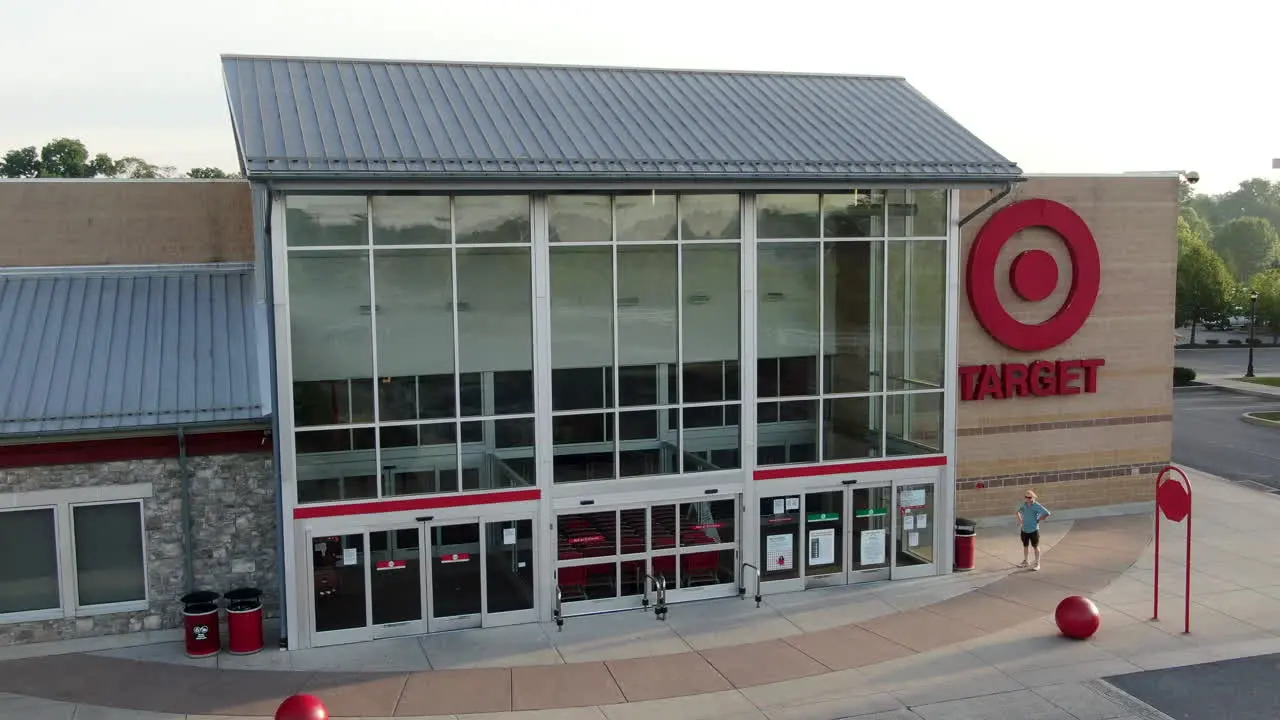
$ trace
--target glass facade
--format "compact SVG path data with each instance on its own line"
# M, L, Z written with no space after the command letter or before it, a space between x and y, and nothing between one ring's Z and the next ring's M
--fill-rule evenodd
M944 452L948 191L870 190L834 194L681 193L505 195L288 195L285 204L291 378L298 503L444 494L658 476L692 476L743 469L742 403L755 405L756 465L784 465ZM754 365L755 395L744 395L743 359ZM754 267L755 294L744 294L743 277ZM545 408L550 416L537 423L535 408Z

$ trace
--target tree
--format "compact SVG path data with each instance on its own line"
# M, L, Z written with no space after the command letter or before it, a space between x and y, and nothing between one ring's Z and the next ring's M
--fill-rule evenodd
M1197 212L1195 208L1188 204L1184 204L1181 208L1179 217L1181 222L1185 222L1188 227L1190 232L1202 242L1212 244L1213 232L1208 222Z
M1185 218L1180 216L1177 222L1177 233L1179 250L1178 254L1179 262L1184 257L1186 253L1192 246L1205 244L1203 237L1196 232Z
M10 150L0 160L0 175L9 178L30 178L35 177L39 174L40 160L36 146L30 146L25 148Z
M135 156L126 156L114 161L108 154L100 153L91 157L84 143L75 138L57 138L38 149L32 146L11 150L0 157L0 177L17 178L93 178L97 177L143 179L180 177L173 166L157 165ZM218 168L194 168L186 175L193 178L214 177L220 178L233 177Z
M1258 293L1257 312L1257 323L1270 329L1273 344L1280 344L1280 269L1274 268L1254 275L1250 282L1250 289Z
M1197 325L1205 319L1221 316L1227 311L1234 286L1233 278L1222 258L1206 245L1202 243L1192 243L1177 265L1176 321L1179 326L1190 322L1191 328L1190 342L1194 345Z
M187 172L187 177L197 179L226 179L237 178L240 176L235 173L228 173L216 167L200 167L198 168L193 168Z
M115 163L115 173L110 177L123 177L133 179L153 179L174 177L176 169L172 166L158 166L136 157L129 156L121 159Z
M1222 256L1235 277L1242 282L1246 281L1255 274L1268 268L1277 255L1277 247L1280 243L1280 237L1269 221L1259 217L1244 217L1232 220L1221 227L1215 234L1213 241L1213 249Z

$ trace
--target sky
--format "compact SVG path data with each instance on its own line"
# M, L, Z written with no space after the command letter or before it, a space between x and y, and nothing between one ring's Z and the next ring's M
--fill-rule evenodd
M329 0L2 0L0 6L0 152L64 136L82 139L93 153L137 156L160 165L238 168L218 58L224 53L428 60L488 61L901 75L966 127L1029 173L1107 173L1133 171L1198 171L1200 192L1225 192L1251 176L1280 180L1271 160L1280 157L1280 94L1277 90L1280 3L1263 0L1219 0L1194 4L1185 0L1077 0L1072 3L994 0L877 2L778 2L702 0L623 2L564 0L367 0L340 2Z

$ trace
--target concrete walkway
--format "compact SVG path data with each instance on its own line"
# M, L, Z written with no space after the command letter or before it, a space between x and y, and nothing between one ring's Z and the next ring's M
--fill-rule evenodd
M1268 398L1280 398L1280 387L1266 385L1244 381L1239 375L1220 376L1214 375L1197 376L1196 381L1204 384L1229 390L1234 392Z
M630 658L421 672L355 672L218 669L77 653L0 663L0 699L0 717L53 718L269 717L282 696L302 690L321 695L335 717L445 717L484 713L486 718L772 718L838 718L860 716L878 719L1160 717L1097 679L1129 672L1280 651L1280 560L1270 550L1280 538L1280 499L1193 472L1196 496L1192 634L1181 634L1181 526L1165 526L1162 621L1150 623L1152 553L1149 515L1078 520L1047 555L1042 573L988 571L998 577L968 581L980 586L944 599L927 599L932 587L960 581L949 577L915 583L926 600L901 611L751 642ZM1057 634L1049 616L1062 596L1088 593L1104 612L1103 629L1089 642L1068 641ZM618 636L613 642L597 641L599 651L633 644ZM751 601L728 600L720 604L755 606ZM746 613L738 619L745 628L755 627Z

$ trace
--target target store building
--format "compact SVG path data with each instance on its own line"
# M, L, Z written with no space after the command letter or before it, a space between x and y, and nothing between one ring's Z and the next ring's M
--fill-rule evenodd
M57 227L104 227L86 214L109 212L123 229L121 247L144 248L159 207L173 228L152 259L130 254L130 274L191 272L202 263L243 263L248 363L264 369L214 383L247 383L270 427L278 570L257 564L291 649L638 608L736 595L741 587L768 593L952 573L954 519L1008 518L1029 486L1057 513L1147 511L1154 473L1170 459L1172 338L1178 178L1172 175L1029 177L899 78L227 56L222 66L244 183L64 184L58 193L99 194L111 202L39 203L54 185L26 187L23 218L46 213ZM219 497L220 518L254 517L255 539L271 542L270 499L258 493ZM29 451L46 468L8 471L32 492L93 471ZM184 526L144 492L142 548L192 543L156 534ZM174 606L155 571L134 612ZM0 524L24 499L0 489ZM198 386L209 366L173 357ZM201 325L214 349L224 323ZM100 630L60 620L64 635ZM26 237L31 252L58 244ZM188 236L213 248L178 248Z

